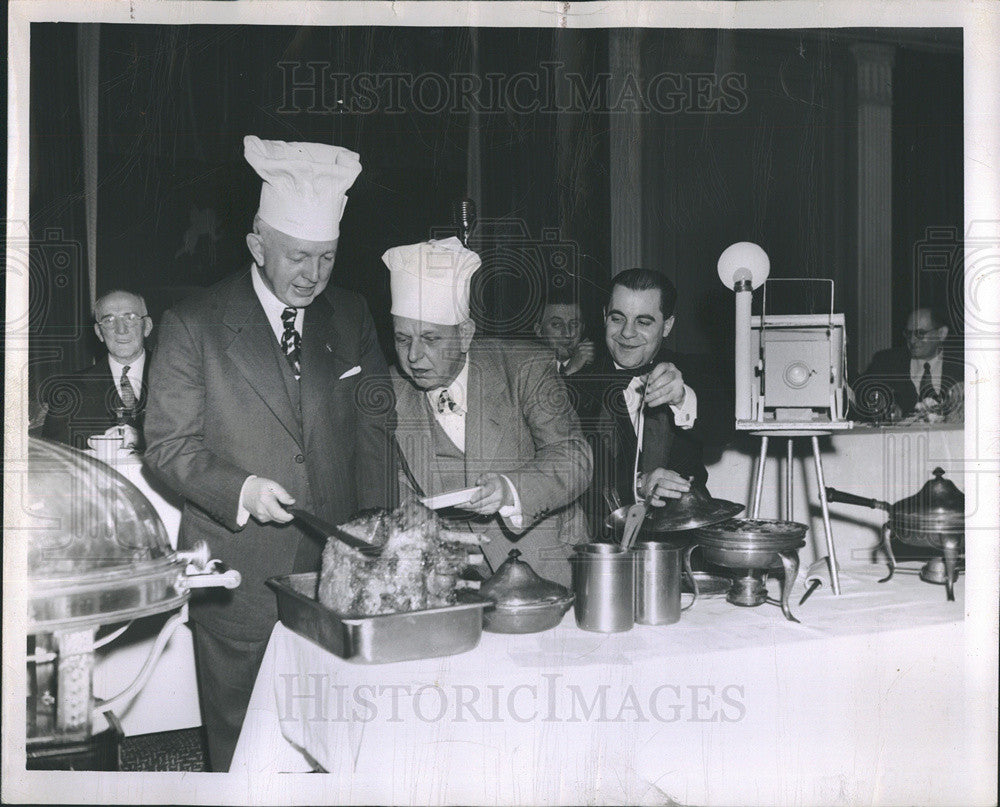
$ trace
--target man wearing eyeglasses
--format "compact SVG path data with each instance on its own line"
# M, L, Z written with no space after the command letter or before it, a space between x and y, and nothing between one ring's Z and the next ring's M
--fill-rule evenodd
M964 365L946 355L944 348L949 332L944 315L930 308L925 307L914 310L909 316L903 334L907 346L877 352L865 372L852 387L855 409L863 419L893 421L911 417L921 421L933 422L945 420L959 422L962 418L962 388L964 377Z
M144 299L138 294L123 290L114 290L100 297L95 304L95 334L107 351L92 367L50 382L46 392L49 408L43 428L42 436L79 448L87 448L87 438L95 435L115 433L120 427L124 431L123 447L142 448L142 427L146 401L148 361L144 345L153 328Z

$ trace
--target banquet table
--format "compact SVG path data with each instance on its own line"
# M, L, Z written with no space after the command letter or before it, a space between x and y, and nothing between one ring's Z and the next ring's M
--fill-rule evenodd
M450 657L368 666L345 662L279 624L272 633L231 769L247 777L255 802L290 804L303 797L328 803L457 804L919 804L976 802L974 737L967 728L971 710L982 707L965 697L965 577L956 585L956 602L947 602L943 587L920 581L911 562L888 583L877 583L886 567L853 562L842 571L842 595L835 598L824 588L799 605L806 578L801 574L793 590L792 610L802 624L786 621L775 605L739 608L719 596L701 598L674 626L639 626L620 634L587 633L576 626L572 610L555 630L529 635L484 634L476 649ZM295 780L306 790L291 791L287 779L272 774L315 770L331 774Z

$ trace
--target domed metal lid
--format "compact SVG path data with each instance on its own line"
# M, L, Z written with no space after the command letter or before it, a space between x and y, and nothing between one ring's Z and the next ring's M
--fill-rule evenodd
M896 503L892 508L892 517L915 522L922 521L963 521L965 510L964 495L951 480L944 478L944 470L938 466L933 472L933 477L915 494Z
M521 552L515 548L509 551L508 557L491 578L480 587L480 595L491 600L498 606L523 606L544 604L563 599L569 595L568 590L563 586L539 576L528 563L520 560Z
M179 607L189 596L178 583L177 561L161 519L142 492L112 468L79 451L45 440L29 438L26 483L23 495L21 521L28 547L29 624L32 630L52 630L72 625L109 623Z
M731 519L743 511L744 506L735 502L712 498L704 484L692 480L689 490L678 498L669 500L661 507L649 507L639 533L640 538L690 530ZM612 535L620 540L629 507L623 507L611 513L604 524Z

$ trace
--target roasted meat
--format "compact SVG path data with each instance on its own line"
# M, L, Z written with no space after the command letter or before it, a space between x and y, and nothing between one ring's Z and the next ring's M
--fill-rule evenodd
M416 502L409 502L391 512L383 510L366 511L339 528L353 536L382 547L381 557L367 557L333 537L329 539L323 553L317 598L325 606L344 616L355 617L420 610L453 604L459 574L470 565L470 551L478 551L479 535L447 531L435 513Z

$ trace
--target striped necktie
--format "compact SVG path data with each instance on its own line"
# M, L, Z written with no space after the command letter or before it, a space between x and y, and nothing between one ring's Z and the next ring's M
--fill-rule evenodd
M281 317L284 329L281 339L281 347L294 373L296 380L300 378L301 372L300 359L301 341L300 334L295 328L296 309L292 307L286 307L283 311Z
M120 396L126 411L134 411L137 401L137 397L128 377L130 366L124 366L120 379Z

